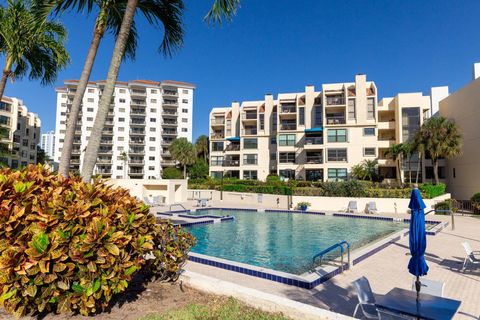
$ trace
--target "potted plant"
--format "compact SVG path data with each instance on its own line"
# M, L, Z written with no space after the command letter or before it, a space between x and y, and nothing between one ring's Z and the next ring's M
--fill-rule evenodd
M301 202L297 203L297 208L302 211L306 211L311 205L311 203L303 201L304 202Z

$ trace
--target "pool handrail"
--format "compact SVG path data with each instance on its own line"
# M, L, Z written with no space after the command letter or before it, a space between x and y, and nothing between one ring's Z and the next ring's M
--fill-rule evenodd
M169 210L170 211L172 211L172 207L175 206L179 206L183 208L185 210L183 211L188 211L182 204L178 203L174 203L170 205Z
M338 248L340 249L341 257L341 269L343 273L344 264L343 261L343 256L345 252L345 246L347 251L348 264L348 268L350 268L350 245L347 241L343 240L335 244L315 255L312 260L312 263L315 263L315 260L320 257L320 263L322 263L323 257L328 253Z

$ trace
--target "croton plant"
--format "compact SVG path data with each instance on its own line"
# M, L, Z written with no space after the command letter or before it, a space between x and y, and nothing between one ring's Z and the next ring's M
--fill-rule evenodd
M0 303L6 311L17 316L41 312L56 312L61 313L78 312L84 315L95 313L106 308L114 295L125 291L136 272L143 270L163 280L176 280L190 248L196 242L190 234L166 221L157 222L144 203L129 195L127 190L107 186L99 180L89 184L85 183L78 177L64 178L41 166L30 166L18 171L5 168L0 170Z

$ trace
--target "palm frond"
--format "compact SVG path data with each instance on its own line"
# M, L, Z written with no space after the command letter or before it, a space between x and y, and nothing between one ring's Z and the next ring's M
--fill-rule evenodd
M231 21L236 14L237 10L240 6L240 0L215 0L210 10L204 18L205 21L209 23L217 23L222 24L224 19L227 21Z

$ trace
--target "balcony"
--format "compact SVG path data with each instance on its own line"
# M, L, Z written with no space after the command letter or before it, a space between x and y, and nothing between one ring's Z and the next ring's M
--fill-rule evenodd
M211 125L214 126L223 126L225 123L225 119L223 118L215 118L211 120Z
M242 129L242 135L257 135L257 128L245 128L247 129Z
M306 160L306 164L323 164L323 159L322 155L309 155L307 154Z
M169 151L162 151L161 155L163 158L167 157L171 157L171 155Z
M146 122L143 120L144 121L140 120L131 119L130 121L130 125L133 126L145 126Z
M226 152L231 151L240 151L240 144L231 144L227 146L224 151ZM221 151L220 149L219 151Z
M178 96L178 92L173 90L163 90L162 95L163 93L163 96L177 97Z
M178 107L178 101L174 100L165 100L164 98L162 105L162 106L171 107Z
M297 111L296 106L294 105L292 106L281 106L280 111L281 114L289 114L296 113Z
M135 170L131 169L130 171L129 169L129 175L134 176L139 176L144 174L143 168L142 170Z
M174 166L176 165L176 161L172 160L163 160L161 163L162 166Z
M247 158L243 159L243 165L256 165L258 164L258 160L257 158L253 158L249 159L250 158Z
M210 137L212 140L218 140L226 138L224 137L226 136L222 133L212 133L211 132Z
M287 130L285 131L292 130L296 130L297 128L296 123L283 123L285 124L280 124L280 130Z
M113 145L113 139L101 139L100 142L100 144L109 145Z
M305 145L323 145L323 137L306 137L305 140Z
M395 128L395 121L379 121L378 124L378 129L381 130L394 130Z
M106 135L110 136L108 135L113 135L113 129L105 129L102 131L102 135ZM81 135L81 132L80 133Z
M74 139L73 142L74 146L76 144L81 144L81 139Z
M179 133L175 130L163 130L162 133L162 135L176 135Z
M146 101L144 100L132 99L131 102L131 106L146 106Z
M240 161L239 159L237 160L233 160L227 159L223 162L223 166L226 167L239 167L240 165Z
M99 154L112 154L112 152L113 152L111 148L99 148L98 153Z
M97 163L98 164L110 164L112 163L112 159L110 158L98 158Z
M74 165L78 165L80 164L80 160L78 159L71 159L70 162L70 164Z
M145 144L145 140L143 139L130 139L129 144L132 145L143 145Z
M342 96L331 96L326 98L326 105L328 106L332 106L345 105L345 98Z
M255 112L244 112L246 113L242 113L242 120L246 120L255 121L257 120L257 113Z
M129 161L129 165L132 166L143 166L145 164L144 160L136 159L132 159Z
M163 146L167 146L171 145L171 144L173 140L174 139L168 139L170 140L163 139L161 143Z
M143 135L147 134L145 132L145 130L131 129L130 129L130 135Z
M211 166L223 166L224 161L222 160L211 160L210 165Z
M327 115L326 119L327 125L332 125L345 124L346 122L345 117L343 116L329 116Z
M161 116L173 117L177 117L178 115L178 113L174 111L171 111L163 110L161 114L163 115Z
M176 126L178 125L177 121L169 121L165 120L163 121L162 122L162 126Z
M144 155L145 152L143 148L132 148L129 150L129 154L132 155Z
M114 123L113 119L107 119L105 122L105 126L113 126L114 124Z
M132 89L130 90L130 94L133 98L133 96L142 97L146 97L146 91L144 90Z
M138 115L145 116L146 114L145 109L131 109L130 114L133 115Z

